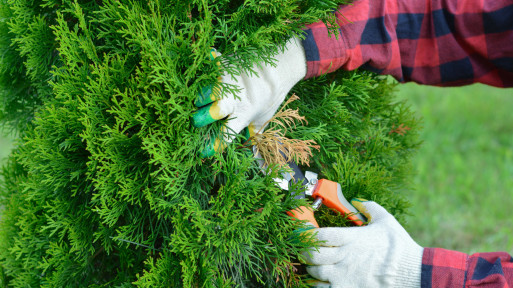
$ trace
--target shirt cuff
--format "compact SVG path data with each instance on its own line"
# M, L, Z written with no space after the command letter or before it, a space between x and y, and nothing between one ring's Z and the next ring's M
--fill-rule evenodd
M328 29L324 23L319 22L308 25L304 31L304 38L302 41L303 46L307 63L307 72L305 78L306 79L332 72L340 68L347 61L346 46L341 32L337 35L331 34L330 36Z
M462 252L454 251L438 248L425 248L424 250L422 262L421 283L421 287L463 287L463 283L465 282L468 262L468 255Z

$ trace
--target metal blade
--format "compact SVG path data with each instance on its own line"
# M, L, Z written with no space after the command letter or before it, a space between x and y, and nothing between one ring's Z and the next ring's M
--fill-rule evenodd
M305 186L308 182L308 181L298 166L293 162L288 162L287 165L290 170L289 172L281 172L282 178L274 178L274 181L284 190L289 190L290 180L294 181L294 183L300 183ZM264 173L267 167L265 163L255 146L253 146L253 154L256 159L259 166ZM298 193L300 194L295 193L293 196L297 199L302 199L306 197L305 193Z

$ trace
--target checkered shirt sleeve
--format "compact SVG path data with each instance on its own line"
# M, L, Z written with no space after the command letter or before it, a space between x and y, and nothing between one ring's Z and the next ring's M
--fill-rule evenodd
M396 0L358 0L349 5L340 6L336 14L339 26L339 37L330 36L324 23L320 22L308 25L305 30L304 46L307 60L307 78L313 77L340 69L353 70L359 67L382 74L392 75L401 82L413 81L418 83L442 86L459 86L478 82L500 87L513 87L513 0L430 0L418 1Z
M475 287L484 288L506 288L513 287L513 259L509 254L504 252L480 253L469 255L460 252L447 250L438 248L425 248L424 251L422 264L421 283L421 288L442 287L467 287L471 288Z

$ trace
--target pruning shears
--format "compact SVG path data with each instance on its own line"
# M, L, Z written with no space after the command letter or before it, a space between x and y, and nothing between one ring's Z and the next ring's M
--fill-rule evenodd
M319 228L319 226L314 216L314 211L318 209L322 204L333 210L338 211L341 215L345 216L356 225L361 226L368 220L344 197L340 183L335 182L325 179L318 179L318 174L310 171L303 173L297 164L293 162L287 162L289 172L282 173L283 178L275 178L276 183L283 189L288 191L291 180L295 183L299 183L305 186L304 192L289 195L298 199L303 199L307 196L313 197L314 201L311 207L302 206L294 209L288 212L289 215L299 220L305 220L313 226ZM256 147L253 147L253 152L262 170L265 166L264 161L260 158Z

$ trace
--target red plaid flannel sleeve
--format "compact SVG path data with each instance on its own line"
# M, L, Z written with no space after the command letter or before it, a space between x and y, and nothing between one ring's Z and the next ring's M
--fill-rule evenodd
M378 73L391 75L401 82L413 81L424 84L447 86L457 86L479 82L500 87L513 87L513 0L436 0L414 1L388 0L358 0L349 5L342 6L335 12L338 20L340 34L338 39L329 36L326 26L321 22L309 25L305 30L306 38L303 42L307 60L307 78L334 71L340 68L351 70L361 67Z
M469 255L460 252L447 250L438 248L425 248L423 256L421 280L421 288L442 287L473 287L506 288L513 287L513 259L509 254L504 252L480 253Z

